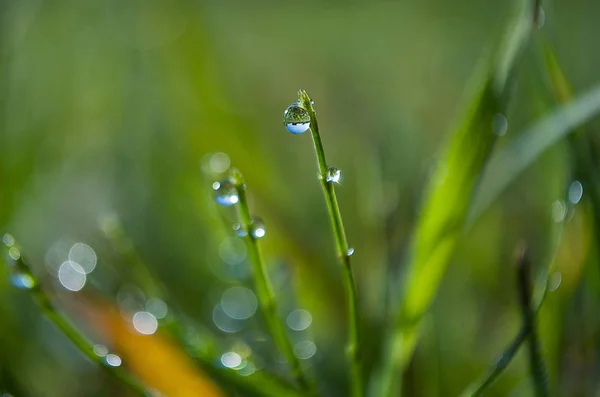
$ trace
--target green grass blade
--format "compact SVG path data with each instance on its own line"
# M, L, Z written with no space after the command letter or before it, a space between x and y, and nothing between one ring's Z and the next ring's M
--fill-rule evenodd
M508 100L508 82L513 79L515 63L527 42L534 25L539 4L533 1L527 1L515 24L508 29L507 39L500 48L496 57L484 65L483 74L479 74L475 80L476 88L466 115L462 122L453 134L431 179L411 247L411 256L402 282L401 303L395 317L394 328L382 369L374 383L378 395L396 396L401 387L397 381L411 356L417 341L420 321L436 293L448 263L460 238L468 212L471 196L479 176L479 171L485 165L497 136L491 131L495 115L505 112Z
M600 111L600 83L579 97L560 107L540 120L491 158L469 216L469 221L472 222L478 218L519 175L550 147L559 141L595 115Z

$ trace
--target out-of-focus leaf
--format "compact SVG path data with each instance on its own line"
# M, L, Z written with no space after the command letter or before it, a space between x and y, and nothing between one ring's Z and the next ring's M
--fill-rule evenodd
M475 80L477 85L466 114L448 143L431 179L412 242L409 263L402 282L401 303L395 317L395 326L388 350L388 354L380 378L375 383L381 395L397 395L397 379L411 356L417 340L420 321L434 297L450 259L460 238L468 211L472 192L478 178L480 169L484 166L496 139L493 129L494 120L505 112L508 100L507 89L509 81L513 78L515 64L530 36L538 6L537 2L527 1L514 26L508 29L507 39L491 63L486 63L483 75L479 74Z
M471 222L478 218L501 193L529 166L547 149L570 133L576 128L590 119L600 111L600 83L584 94L573 100L544 117L523 133L516 139L501 150L494 154L490 160L471 210L469 216Z

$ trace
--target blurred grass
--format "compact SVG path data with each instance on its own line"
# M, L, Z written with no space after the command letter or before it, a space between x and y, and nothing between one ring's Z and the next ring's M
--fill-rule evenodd
M128 2L10 0L0 3L0 230L11 230L39 265L54 242L64 237L90 244L101 258L90 285L104 285L114 273L120 282L142 283L98 230L97 216L116 211L134 246L183 312L219 335L218 346L224 351L247 334L224 335L212 325L211 310L220 291L245 279L228 278L218 248L228 233L209 198L210 178L201 176L200 159L210 152L226 152L253 186L252 205L268 226L263 248L285 308L305 307L314 316L309 334L292 335L315 340L318 350L309 363L326 395L344 395L343 349L345 316L342 289L331 247L310 146L291 144L281 125L281 114L298 88L307 88L316 100L330 162L343 170L344 180L338 194L355 260L365 335L365 366L368 371L380 362L381 330L386 324L386 285L401 269L426 182L448 128L457 117L464 87L483 48L500 34L514 4L471 1L337 2L272 3L164 1ZM540 263L549 248L552 202L563 199L573 165L562 142L549 149L503 191L460 241L431 310L432 326L426 328L405 376L405 392L412 396L456 395L486 368L520 327L512 281L505 268L517 237L527 236ZM585 192L568 226L555 266L563 280L540 314L541 337L549 360L552 386L561 395L594 395L598 362L596 355L598 322L594 310L599 298L597 243L591 239L593 210ZM75 396L123 394L121 388L93 369L46 323L29 300L0 281L0 336L2 385L20 395ZM596 50L598 3L587 0L545 3L546 24L543 29L578 97L596 84L600 59ZM508 133L497 142L499 151L555 106L536 58L526 54L508 113ZM489 396L528 395L523 359L520 355L489 392ZM591 133L588 146L595 156L599 139ZM585 128L593 132L599 125L595 118Z

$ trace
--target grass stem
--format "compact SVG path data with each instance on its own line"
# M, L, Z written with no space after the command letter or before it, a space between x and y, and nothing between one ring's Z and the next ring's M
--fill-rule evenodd
M246 233L244 238L246 242L248 253L253 269L253 275L256 293L261 310L268 329L277 347L287 360L291 368L294 377L302 390L314 395L313 386L304 373L298 359L294 354L292 346L287 336L285 328L279 316L275 297L270 279L256 238L252 233L253 221L249 210L246 192L246 188L243 176L238 170L233 169L231 174L234 181L239 198L238 209L240 222Z
M319 130L318 122L312 101L305 91L300 90L298 94L298 104L310 114L310 127L316 154L319 172L319 179L326 201L335 241L337 255L342 268L343 281L347 296L348 314L348 340L346 351L350 366L350 388L352 397L361 397L364 393L364 388L361 364L359 355L360 351L360 343L358 301L356 285L351 263L351 253L348 245L339 207L335 193L334 182L327 180L328 166Z

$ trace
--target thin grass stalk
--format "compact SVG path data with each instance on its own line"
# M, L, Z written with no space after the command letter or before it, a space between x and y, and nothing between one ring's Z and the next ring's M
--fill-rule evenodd
M234 184L237 191L238 197L237 209L238 209L240 223L245 232L245 239L251 264L253 268L253 275L256 293L261 310L268 329L277 347L287 360L291 368L292 373L302 390L310 394L314 394L314 388L302 369L300 362L294 354L292 346L289 340L284 326L278 314L277 305L272 285L257 240L252 232L253 224L252 218L250 214L246 193L246 187L243 176L238 170L233 169L231 173Z
M534 384L535 393L536 397L545 397L549 396L548 383L546 368L541 351L541 347L538 338L534 312L532 309L532 286L530 273L531 267L527 253L524 249L520 255L519 261L517 266L518 278L518 287L520 307L522 312L523 324L528 332L528 350L530 369L531 374Z
M346 352L350 368L350 389L352 397L360 397L364 395L364 384L360 356L360 330L357 289L351 263L352 252L348 244L340 210L336 196L333 181L328 181L329 168L321 138L316 114L311 99L305 91L301 90L298 93L298 104L307 111L310 117L310 128L316 154L319 173L319 180L326 202L334 236L337 256L342 269L342 277L347 299L348 321L348 340L346 348Z
M131 390L135 394L141 396L146 396L146 390L139 382L125 372L122 367L109 365L105 360L105 358L97 355L94 351L93 346L68 320L61 315L52 303L51 299L42 287L37 279L30 270L17 247L12 242L10 245L5 243L6 248L12 250L12 254L9 253L7 259L8 265L14 276L19 278L21 287L29 292L43 314L74 346L79 352L109 375ZM10 237L4 240L14 241L12 236L6 235Z

